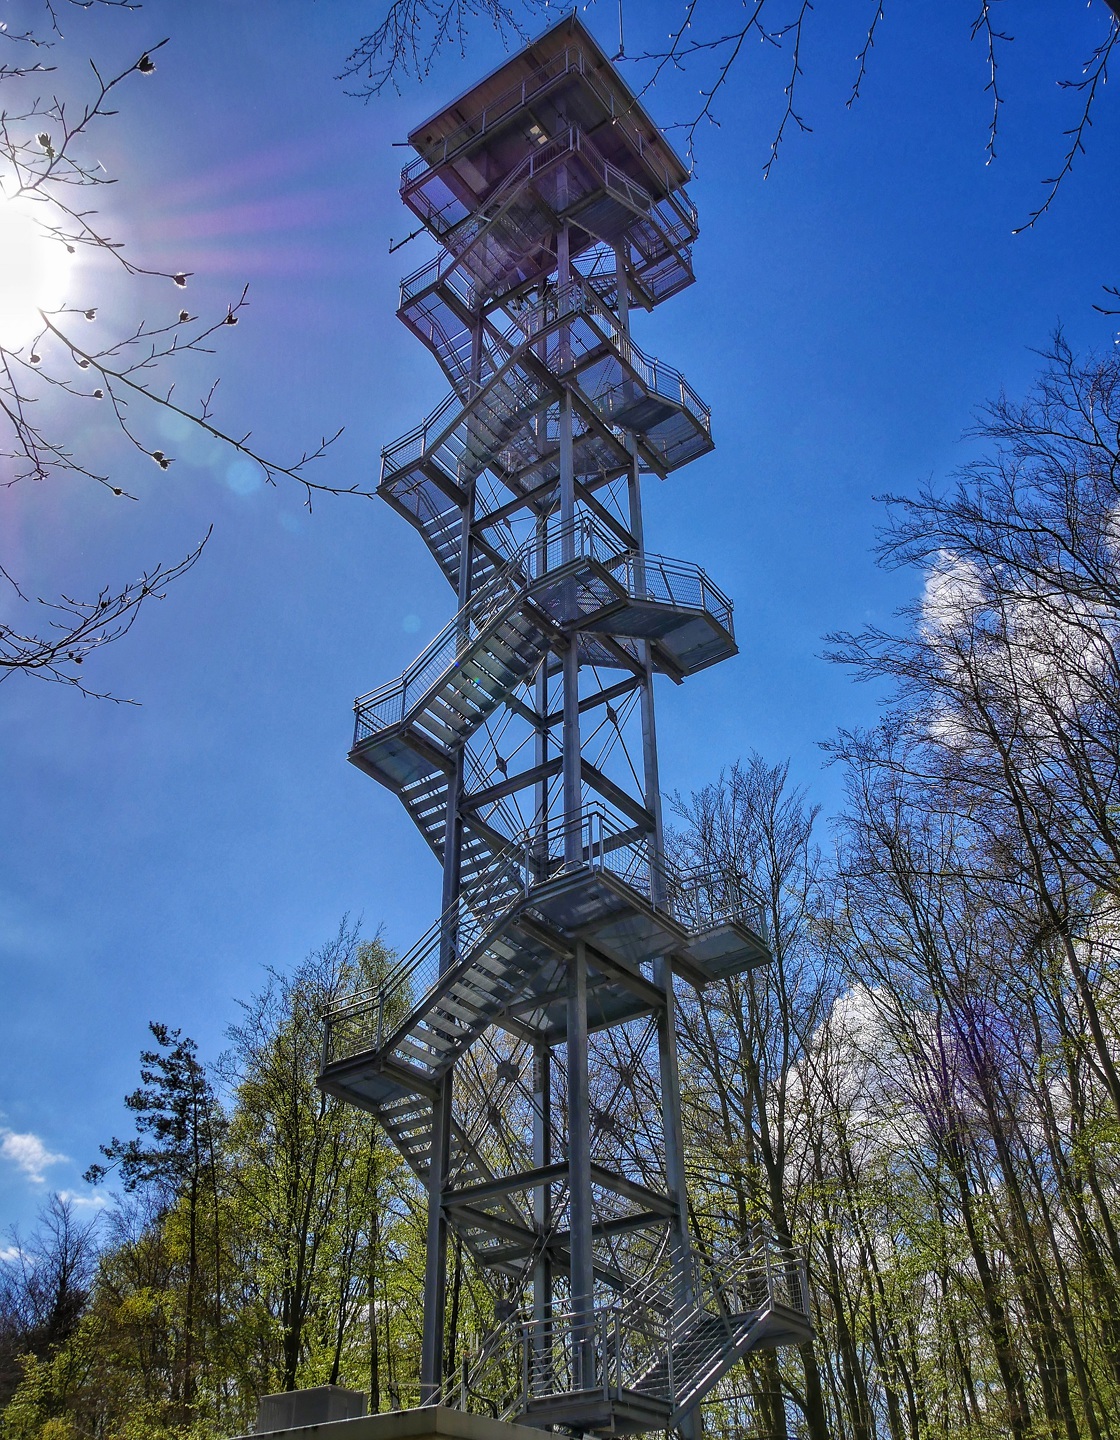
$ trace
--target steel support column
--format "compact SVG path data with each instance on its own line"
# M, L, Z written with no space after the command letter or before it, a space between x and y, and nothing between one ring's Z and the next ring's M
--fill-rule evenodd
M659 1066L667 1188L674 1204L671 1238L675 1287L678 1304L691 1303L693 1299L683 1135L676 1034L673 968L669 957L662 956L655 962L654 978L666 1001L657 1018ZM665 903L664 837L655 713L652 653L649 641L643 643L644 670L640 691L645 807L653 818L651 893L656 903ZM632 459L628 480L629 522L637 547L636 579L639 592L645 594L644 525L637 446L632 435L629 440ZM619 321L628 339L630 334L628 285L622 253L616 249L616 282Z
M532 1158L535 1167L548 1166L552 1158L551 1135L551 1050L546 1042L534 1045L533 1066L533 1139ZM532 1280L533 1316L536 1326L536 1347L538 1358L538 1370L542 1370L552 1343L548 1323L552 1313L552 1259L548 1247L543 1247L533 1269ZM551 1183L545 1182L535 1189L533 1197L533 1219L540 1235L547 1236L551 1228Z
M443 1194L447 1185L451 1130L453 1086L452 1073L448 1072L441 1083L439 1096L433 1103L431 1156L429 1164L424 1304L420 1378L420 1397L422 1405L438 1403L442 1377L446 1296L447 1224L443 1204Z
M571 1292L571 1311L573 1318L573 1363L579 1388L590 1388L597 1382L594 1373L594 1270L592 1240L593 1215L592 1210L586 948L582 941L577 941L569 967L567 1011L567 1061Z

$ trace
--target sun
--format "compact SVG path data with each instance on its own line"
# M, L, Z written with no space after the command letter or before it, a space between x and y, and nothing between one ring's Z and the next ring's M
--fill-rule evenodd
M24 197L9 199L0 196L0 345L13 350L31 339L43 327L39 311L56 309L64 303L66 282L72 268L72 259L63 243L49 236L39 218L47 208L43 202L36 203Z

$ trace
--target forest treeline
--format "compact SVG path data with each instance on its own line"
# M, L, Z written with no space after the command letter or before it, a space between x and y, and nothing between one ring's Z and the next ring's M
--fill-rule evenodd
M705 1408L707 1433L782 1440L1105 1440L1117 1433L1120 1381L1120 352L1080 361L1059 337L1034 390L1020 403L1001 397L979 417L976 457L951 488L890 500L880 559L921 571L922 594L893 627L831 637L833 657L884 688L881 722L830 744L847 784L845 810L827 829L786 768L752 755L672 805L678 858L745 869L765 896L775 957L770 967L680 1000L681 1070L695 1230L716 1246L765 1222L807 1254L816 1338L802 1349L749 1356ZM206 1064L180 1032L156 1025L129 1108L135 1134L108 1142L93 1174L118 1196L95 1226L54 1198L35 1232L10 1247L0 1280L0 1431L5 1440L234 1435L250 1428L258 1393L331 1381L365 1389L380 1410L413 1401L419 1342L424 1198L371 1120L316 1091L322 1004L383 974L389 953L345 924L331 942L246 1004L225 1056ZM487 1281L453 1248L451 1314L463 1352L489 1331L495 1306Z

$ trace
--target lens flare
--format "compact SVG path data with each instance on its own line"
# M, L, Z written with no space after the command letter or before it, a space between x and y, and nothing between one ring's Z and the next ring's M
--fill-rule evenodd
M39 310L51 311L62 305L71 259L63 243L48 236L37 216L46 208L22 198L12 199L0 198L0 343L9 348L16 348L31 339L43 327Z

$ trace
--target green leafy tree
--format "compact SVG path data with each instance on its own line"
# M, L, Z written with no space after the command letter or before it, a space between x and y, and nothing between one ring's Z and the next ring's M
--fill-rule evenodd
M191 1039L154 1021L149 1027L158 1047L141 1053L141 1084L124 1102L135 1118L136 1135L126 1141L115 1138L101 1149L106 1160L89 1168L85 1179L98 1185L116 1171L127 1193L143 1190L151 1199L168 1244L180 1240L185 1254L185 1274L181 1294L181 1326L174 1360L170 1397L174 1411L184 1423L193 1414L200 1367L207 1364L206 1334L222 1330L223 1225L221 1211L222 1153L228 1122Z

